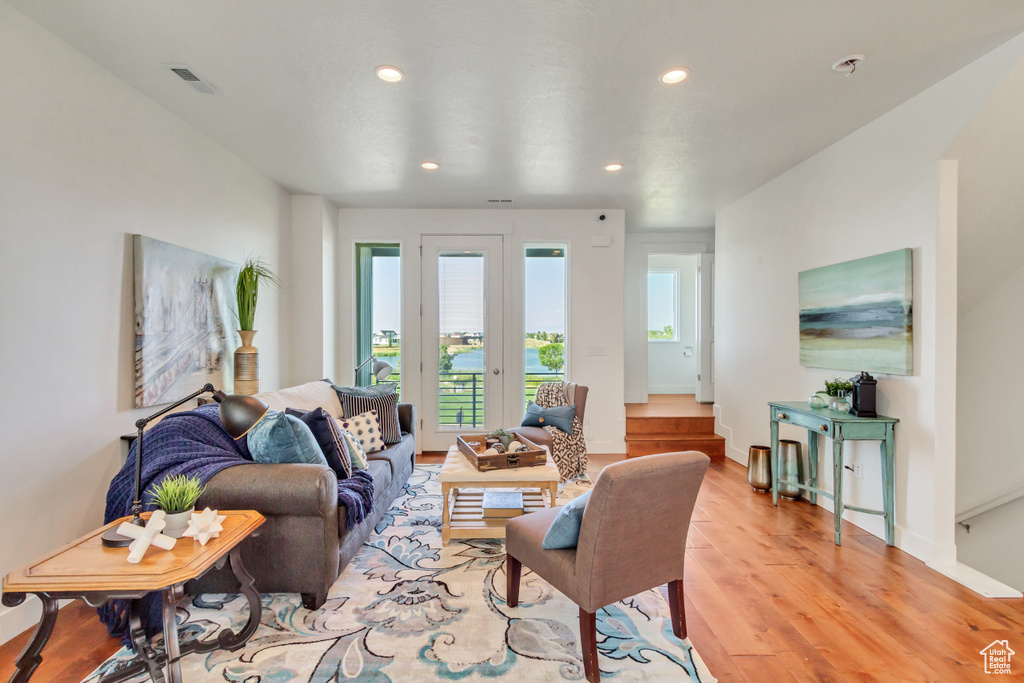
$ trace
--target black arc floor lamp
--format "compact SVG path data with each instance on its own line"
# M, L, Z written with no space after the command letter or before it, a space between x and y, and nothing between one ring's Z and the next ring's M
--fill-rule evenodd
M136 421L137 435L137 447L135 463L134 498L130 523L139 526L145 526L141 516L143 505L141 498L141 468L144 440L144 430L152 421L178 407L203 394L210 394L219 405L220 420L230 436L236 440L244 437L249 430L262 419L269 409L268 405L253 396L245 395L227 395L222 390L217 390L208 382L204 387L174 403L149 416ZM118 533L115 526L102 534L102 545L109 547L123 547L129 545L134 539Z

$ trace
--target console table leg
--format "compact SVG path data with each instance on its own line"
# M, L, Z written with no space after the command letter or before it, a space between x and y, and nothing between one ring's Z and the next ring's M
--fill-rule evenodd
M10 679L10 683L23 683L28 682L35 670L42 661L41 653L52 633L56 620L58 608L57 600L49 597L46 593L36 593L37 597L43 602L43 609L41 618L31 639L16 660L16 670ZM3 595L3 602L5 606L11 607L21 604L25 598L25 593L9 593Z
M778 436L779 430L779 426L776 420L770 421L771 449L771 459L772 499L773 505L778 505L779 489L779 454L779 440Z
M833 485L834 505L835 545L841 545L841 530L842 518L844 510L843 499L843 440L840 434L836 434L834 438L833 445L834 483Z
M818 434L812 430L808 430L808 454L809 476L809 485L813 487L817 488L818 484L817 476L818 458ZM812 505L817 505L817 493L813 491L809 491L809 500Z
M894 501L895 483L894 462L895 458L894 447L894 425L886 425L886 438L881 445L883 480L883 491L885 515L885 532L887 545L891 546L895 545L894 532Z

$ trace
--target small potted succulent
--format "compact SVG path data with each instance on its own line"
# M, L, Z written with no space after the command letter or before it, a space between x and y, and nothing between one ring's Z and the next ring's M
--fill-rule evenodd
M186 530L196 502L205 488L197 477L184 475L168 476L154 487L150 494L150 503L155 505L166 513L164 534L176 538L181 538Z
M496 439L507 449L510 443L515 439L515 435L505 431L505 430L499 428L491 432L488 437L492 439Z

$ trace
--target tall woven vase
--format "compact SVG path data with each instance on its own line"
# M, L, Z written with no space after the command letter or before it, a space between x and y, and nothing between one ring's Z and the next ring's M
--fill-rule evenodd
M259 351L252 343L256 330L239 330L238 333L243 343L234 353L234 393L249 395L259 393Z

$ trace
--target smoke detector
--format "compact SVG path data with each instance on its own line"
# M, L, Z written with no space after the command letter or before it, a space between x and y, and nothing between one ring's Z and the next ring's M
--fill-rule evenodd
M831 66L832 70L847 76L851 75L864 60L866 55L860 54L852 54L838 60Z
M164 64L164 68L171 72L187 83L197 91L206 94L221 94L213 85L197 76L187 65L179 64Z

